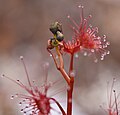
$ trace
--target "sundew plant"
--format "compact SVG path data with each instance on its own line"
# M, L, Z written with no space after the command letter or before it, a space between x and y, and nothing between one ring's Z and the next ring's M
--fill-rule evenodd
M94 27L89 24L89 20L93 17L91 15L87 16L84 16L84 6L81 5L77 7L80 11L80 19L79 23L76 23L76 20L70 17L72 16L68 15L68 18L70 22L70 27L73 31L73 37L72 37L67 41L63 33L65 34L66 30L63 32L62 25L62 24L58 22L54 22L50 25L49 29L51 33L51 37L48 39L46 49L53 59L57 72L58 70L64 79L67 85L67 90L66 88L67 96L66 94L67 102L67 110L64 109L56 98L50 97L48 95L48 91L56 82L56 81L51 83L47 81L47 76L48 78L47 71L45 77L46 79L44 83L39 87L35 84L35 82L30 80L29 74L27 71L27 69L23 56L20 56L20 59L24 67L25 72L28 83L28 86L18 79L19 80L14 80L11 78L3 74L2 77L6 78L15 83L25 90L28 94L21 94L17 93L17 94L12 96L12 100L16 96L23 99L19 103L20 105L24 105L24 108L21 109L22 114L27 115L27 114L34 115L51 115L51 111L56 109L51 106L52 102L53 103L57 105L59 109L59 111L55 113L57 114L68 115L72 115L72 108L73 108L72 104L73 100L74 80L76 75L74 67L74 58L77 53L81 53L85 56L92 56L93 58L93 63L97 63L99 61L104 60L105 56L111 52L106 48L111 44L107 41L107 40L105 35L99 36L99 32L98 27ZM113 105L111 105L111 96L109 98L109 109L106 113L108 114L106 115L118 115L117 100L115 90L113 90L113 86L112 85L110 96L114 91L115 102L114 100ZM69 67L67 71L64 66L65 66L64 58L66 55L70 56L70 57ZM49 64L45 62L44 69L47 70ZM110 109L115 108L112 110Z

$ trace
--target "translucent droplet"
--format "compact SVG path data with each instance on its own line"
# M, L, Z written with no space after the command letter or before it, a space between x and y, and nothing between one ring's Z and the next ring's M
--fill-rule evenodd
M87 56L87 52L83 52L85 53L82 55Z
M106 38L106 35L103 35L103 38Z
M1 76L2 78L6 76L4 75L3 73Z
M18 94L15 94L15 97L18 97Z
M19 102L20 107L22 104L22 102Z
M24 57L22 56L20 56L20 58L22 61Z
M50 54L50 57L52 57L52 54Z
M84 6L83 5L79 5L78 8L84 8Z
M107 39L103 39L104 43L106 40Z
M27 108L29 108L29 106L24 107Z
M79 56L76 52L75 57L76 58L80 57Z
M14 99L14 98L13 94L10 99Z
M90 23L89 26L90 27L92 28L92 25Z
M102 54L101 57L104 57L106 55Z
M23 112L23 109L19 110L22 112Z
M91 52L94 52L96 50L92 49L91 48Z
M71 71L70 73L70 77L75 77L75 71Z
M110 51L107 51L107 54L110 54Z
M90 13L89 18L92 18L92 15Z
M17 82L21 81L19 80L18 78Z
M78 8L81 8L82 6L83 5L79 5Z
M113 92L115 93L116 92L114 88Z
M70 15L68 15L67 18L70 18Z
M98 40L101 39L99 36L97 38Z
M106 42L106 45L110 45L110 42Z
M81 8L84 8L83 4L82 6L81 4Z
M104 60L104 57L101 57L101 60Z

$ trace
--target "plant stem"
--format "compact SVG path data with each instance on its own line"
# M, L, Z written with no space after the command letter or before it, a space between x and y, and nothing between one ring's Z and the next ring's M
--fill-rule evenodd
M71 54L71 57L69 71L70 81L70 85L68 86L67 93L67 115L72 115L72 96L74 84L74 76L72 76L71 72L73 72L73 61L74 55Z
M56 47L56 52L58 56L59 61L59 65L57 62L55 57L52 52L48 49L47 48L48 52L52 55L54 61L57 68L60 72L66 81L68 85L67 94L67 115L73 115L72 114L72 97L74 82L74 75L70 73L73 72L73 64L74 54L71 54L70 65L69 70L69 74L67 74L67 73L64 69L64 63L62 55L60 52L58 47ZM56 104L57 104L59 108L60 108L59 105L58 101ZM61 111L63 114L62 110L63 109L59 109L61 110ZM66 115L65 113L62 115Z
M73 62L74 56L75 55L71 54L70 66L69 69L69 76L73 77L70 75L70 74L73 70Z
M61 111L62 113L62 115L66 115L65 111L64 110L58 101L53 98L49 98L55 102Z

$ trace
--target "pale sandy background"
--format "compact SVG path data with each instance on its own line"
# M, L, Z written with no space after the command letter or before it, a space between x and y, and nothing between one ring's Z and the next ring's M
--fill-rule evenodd
M106 90L107 86L105 82L110 81L112 82L112 78L116 76L119 86L120 82L120 74L119 70L120 66L120 0L0 0L0 74L6 73L5 74L16 79L20 79L26 82L24 70L18 56L23 55L25 58L25 60L31 79L35 79L39 85L44 81L44 73L42 69L42 64L46 61L50 63L49 73L48 76L51 81L55 81L55 80L60 78L61 76L56 70L52 59L46 50L47 41L52 35L49 31L49 26L52 22L57 21L61 22L63 25L63 29L66 39L71 39L72 35L73 35L72 31L69 27L69 22L67 18L68 14L72 16L78 23L79 21L79 16L80 10L76 7L81 4L85 6L84 12L87 17L91 13L93 17L90 22L94 26L99 26L99 35L103 35L106 34L108 39L111 43L110 47L108 48L111 52L109 56L105 57L105 61L100 61L96 64L94 62L92 57L85 57L79 53L79 58L75 60L75 65L76 73L74 95L73 115L104 115L104 111L98 107L103 103L107 103ZM14 94L18 92L22 92L22 89L6 79L0 78L0 115L23 115L20 112L20 108L17 103L21 99L10 100L10 95ZM63 106L65 106L65 90L56 96L61 101ZM64 89L66 85L64 81L53 87L49 93L56 91L56 86L58 89L64 86ZM67 54L65 59L66 67L68 62L67 59ZM119 93L120 88L116 89Z

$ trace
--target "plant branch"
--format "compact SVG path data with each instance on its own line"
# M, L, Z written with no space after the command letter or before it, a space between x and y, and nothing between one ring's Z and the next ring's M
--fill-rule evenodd
M71 72L73 72L73 62L74 56L75 55L71 54L70 66L69 69L70 83L70 84L67 90L67 115L72 115L72 96L74 84L74 76L72 76Z
M62 113L62 115L66 115L65 111L64 110L58 101L53 98L49 98L55 102L61 111Z

